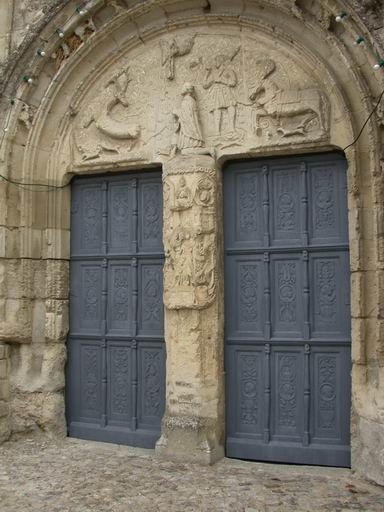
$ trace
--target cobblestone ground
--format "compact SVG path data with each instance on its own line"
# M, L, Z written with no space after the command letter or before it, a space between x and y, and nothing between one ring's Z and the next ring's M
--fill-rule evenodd
M161 461L157 460L151 451L71 439L51 440L35 437L10 442L0 447L0 512L152 512L229 511L233 512L306 511L384 511L384 489L353 477L349 470L254 463L225 459L211 467Z

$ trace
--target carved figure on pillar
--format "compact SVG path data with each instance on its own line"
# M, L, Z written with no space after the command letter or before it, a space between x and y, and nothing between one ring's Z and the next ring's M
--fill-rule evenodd
M187 186L185 176L180 176L176 191L175 204L171 209L178 211L187 209L192 206L192 193L189 187Z
M164 182L165 186L164 205L166 222L164 228L165 263L164 270L164 303L168 309L202 309L207 307L214 301L216 294L216 235L215 231L216 213L216 193L215 170L204 165L212 165L213 159L206 156L198 156L191 158L189 163L186 156L179 156L169 161L170 167L165 171ZM183 167L187 163L187 167Z

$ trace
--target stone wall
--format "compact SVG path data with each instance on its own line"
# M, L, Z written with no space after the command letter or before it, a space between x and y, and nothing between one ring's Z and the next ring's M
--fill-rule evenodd
M213 223L217 237L201 247L216 269L216 290L203 308L199 306L200 294L190 289L188 305L169 293L165 295L168 362L167 411L157 452L178 457L178 447L187 442L191 459L211 462L222 453L224 433L222 273L221 269L220 168L227 159L346 148L369 115L384 85L382 73L371 69L378 55L384 55L383 44L382 2L352 2L300 0L186 1L169 0L155 1L92 0L86 3L90 14L83 19L75 15L75 1L33 2L6 0L0 4L0 88L5 95L0 102L2 116L8 123L0 153L0 173L23 183L65 185L76 174L162 165L174 194L179 186L197 187L200 179L197 163L217 171ZM9 391L10 419L0 401L0 432L37 430L65 434L64 393L65 340L68 327L69 190L41 194L2 183L0 191L1 320L0 340L9 345L8 381L0 377L0 397ZM356 145L347 149L351 265L353 392L352 430L353 469L383 484L384 434L384 308L383 126L383 107L379 108ZM261 80L280 91L291 89L300 94L313 90L315 118L319 121L302 136L261 130L252 111L252 81ZM214 48L218 40L226 42L222 50L233 64L236 92L240 97L235 120L244 129L245 137L222 135L220 123L212 121L209 108L209 87L202 87L204 73L209 68L207 48ZM175 127L183 122L180 112L184 100L200 113L201 126L195 126L195 146L179 138ZM182 337L199 378L177 375L186 353L177 346L178 328L186 323L189 327ZM165 195L165 215L199 215L198 205L171 204ZM125 122L125 131L100 111L100 105L114 105ZM335 15L348 8L349 19L340 25L334 21ZM357 33L367 40L364 48L351 45ZM183 186L179 179L180 169L192 169ZM48 56L43 59L35 54L42 41ZM206 336L210 336L212 353L202 352ZM63 40L52 37L58 26L65 31ZM27 73L35 79L31 87L20 78ZM9 99L16 95L19 99L11 108ZM202 296L208 299L212 290L205 289Z

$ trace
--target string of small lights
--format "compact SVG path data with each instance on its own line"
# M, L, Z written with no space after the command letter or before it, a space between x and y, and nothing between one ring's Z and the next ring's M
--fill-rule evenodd
M64 189L70 185L70 183L62 185L55 185L31 183L22 182L10 179L0 173L0 179L12 185L28 191L39 192L50 192ZM356 144L363 132L367 124L378 108L384 95L384 89L383 89L376 104L362 125L360 130L354 140L342 149L344 151ZM89 12L87 8L89 0L85 0L82 4L78 5L75 10L67 20L66 25L76 16L84 17ZM30 104L18 96L10 97L1 92L0 96L9 100L11 107L18 101L37 110L38 106ZM12 113L12 109L10 107L2 132L2 137L0 143L0 149L1 149L6 135L9 129L9 124ZM42 39L47 45L51 38L55 36L61 39L65 39L65 31L58 27L48 39ZM335 20L338 24L344 22L348 17L348 13L343 11L335 16ZM373 65L373 69L377 71L384 67L384 58L378 58ZM353 42L354 47L364 45L365 41L364 36L358 35ZM24 82L29 85L34 83L33 77L25 73L21 79L21 83ZM40 47L35 51L38 56L44 58L47 54L45 49Z

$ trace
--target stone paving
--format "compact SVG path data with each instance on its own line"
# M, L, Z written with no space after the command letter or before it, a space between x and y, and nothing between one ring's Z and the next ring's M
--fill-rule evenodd
M354 477L349 470L254 463L225 459L211 467L157 460L152 451L72 439L51 440L39 437L31 437L9 442L0 447L0 512L7 512L167 512L218 511L222 512L327 511L384 511L384 489Z

